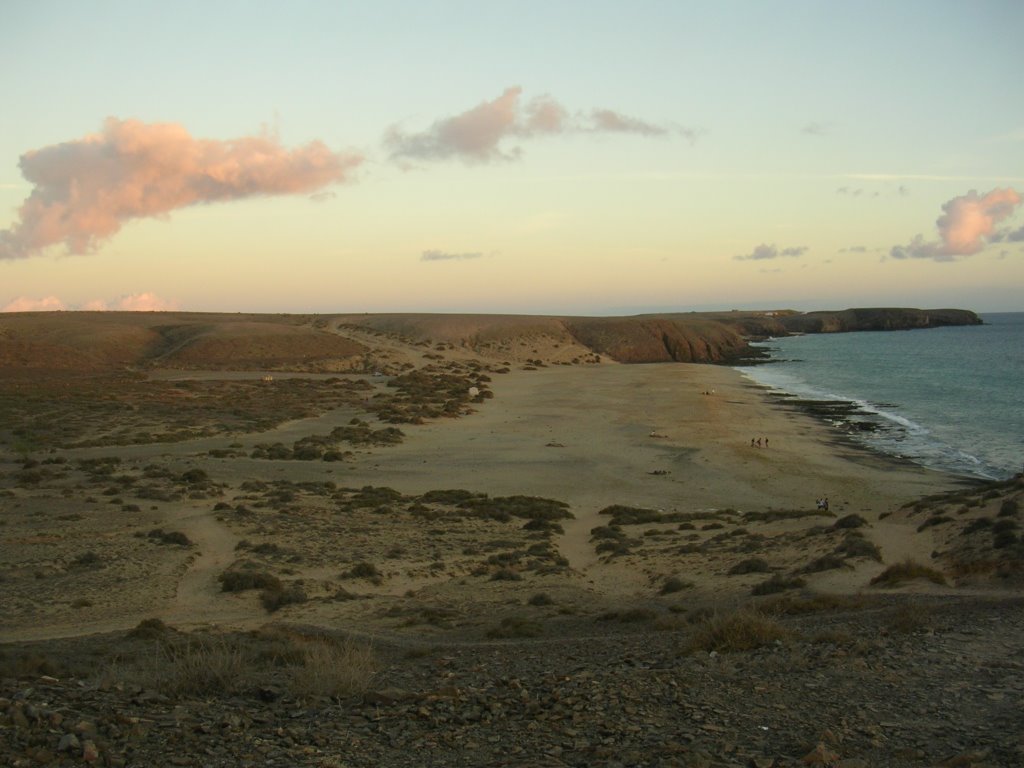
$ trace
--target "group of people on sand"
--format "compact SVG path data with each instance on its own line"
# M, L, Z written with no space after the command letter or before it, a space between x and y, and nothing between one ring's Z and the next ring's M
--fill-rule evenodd
M829 501L827 497L823 497L816 500L817 509L822 511L829 512Z
M756 447L760 448L763 447L767 448L769 444L769 440L768 437L761 438L760 437L756 438L751 438L751 447Z

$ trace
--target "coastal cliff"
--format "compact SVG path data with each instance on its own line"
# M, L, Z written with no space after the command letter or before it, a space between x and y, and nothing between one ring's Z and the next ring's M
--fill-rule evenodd
M309 315L101 312L10 313L0 319L0 372L99 371L154 368L339 371L377 369L388 359L410 363L427 354L436 361L446 352L460 350L480 358L528 364L578 364L610 359L620 363L678 362L732 364L764 356L751 342L794 334L916 329L955 325L978 325L983 321L972 311L951 309L868 308L803 313L790 310L674 313L613 317L423 314Z
M819 333L904 330L950 326L981 325L982 321L973 311L953 309L936 309L928 310L901 308L858 308L839 311L813 312L792 315L782 318L782 324L789 333Z
M764 312L695 313L615 318L574 318L565 320L565 326L578 342L621 363L683 362L728 363L759 358L762 352L748 345L750 341L786 335L867 331L888 331L982 324L982 320L973 311L952 309L874 308L857 308L837 311L821 311L802 313L789 310Z

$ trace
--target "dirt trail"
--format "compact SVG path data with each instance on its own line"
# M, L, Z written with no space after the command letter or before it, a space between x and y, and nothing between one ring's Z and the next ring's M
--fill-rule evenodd
M236 627L253 625L253 610L250 599L221 593L218 577L236 558L235 547L239 539L209 512L197 512L176 520L176 524L196 546L196 553L178 583L174 601L165 612L165 620L177 627L191 628L213 624Z

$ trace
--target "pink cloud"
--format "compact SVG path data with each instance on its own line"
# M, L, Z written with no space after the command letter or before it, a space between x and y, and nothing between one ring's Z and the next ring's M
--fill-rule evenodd
M997 242L1006 238L1005 233L997 232L996 226L1011 215L1021 203L1021 196L1015 189L993 189L982 197L973 189L965 195L951 199L942 206L944 213L936 221L939 241L927 241L919 234L907 246L894 246L889 254L894 258L928 258L938 261L951 261L960 256L970 256L980 251L990 242Z
M352 170L362 162L362 156L335 154L318 140L293 150L286 149L274 135L264 135L224 141L195 139L179 124L155 124L109 118L97 134L25 153L19 163L23 175L34 187L20 209L18 220L12 228L0 232L0 259L32 257L48 246L63 243L71 254L87 253L118 232L123 225L132 219L158 217L177 209L199 204L271 195L305 194L347 179Z
M627 133L635 133L645 135L661 135L668 132L665 128L606 109L597 109L592 111L591 118L593 125L593 130L600 131Z
M169 311L178 310L177 302L165 300L151 292L138 293L121 297L114 302L113 309L124 311Z
M58 298L53 296L37 299L22 296L13 300L3 307L0 312L21 312L44 311L61 311L66 309L64 303Z
M669 134L669 129L607 109L593 109L586 115L578 113L574 116L561 104L548 95L535 98L524 107L520 105L523 89L519 86L511 86L493 101L485 101L462 113L436 121L426 131L409 133L394 125L385 134L384 142L394 160L441 160L456 157L471 162L485 162L517 159L522 153L518 146L502 146L509 140L522 139L545 135L577 133L631 133L649 136ZM697 132L683 128L676 131L693 142Z
M92 299L79 306L68 307L62 300L55 296L50 296L40 299L21 297L15 299L2 308L0 312L53 311L77 310L84 311L174 311L179 308L176 301L166 300L151 292L125 295L112 300Z

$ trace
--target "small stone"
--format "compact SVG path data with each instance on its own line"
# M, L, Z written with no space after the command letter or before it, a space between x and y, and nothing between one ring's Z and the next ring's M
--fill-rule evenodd
M365 703L375 705L392 705L398 703L409 701L416 698L414 694L403 689L392 687L380 690L367 692L363 698Z
M839 761L839 755L831 750L823 743L820 743L806 755L800 761L806 765L820 765L827 766Z
M78 737L72 733L67 733L62 736L57 747L58 752L77 751L81 746Z
M99 758L99 751L95 744L90 740L86 740L82 745L82 759L86 762L96 762Z
M49 749L41 748L36 751L32 757L35 762L41 765L46 765L51 763L57 758Z
M89 736L96 733L96 726L92 721L82 720L75 724L73 731L77 734L83 736Z

